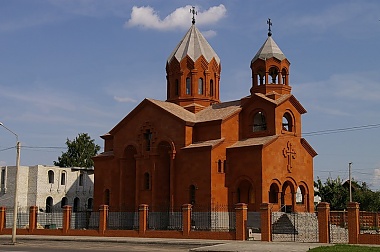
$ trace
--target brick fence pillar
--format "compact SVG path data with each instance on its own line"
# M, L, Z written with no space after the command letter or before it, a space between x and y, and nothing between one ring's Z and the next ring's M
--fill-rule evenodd
M239 203L235 205L236 219L236 231L235 240L246 240L247 224L247 204L243 203Z
M107 228L107 219L108 215L109 207L108 205L101 205L99 209L99 233L103 235L104 235L105 232Z
M0 233L2 233L4 228L5 228L6 221L5 216L6 218L6 208L4 207L0 207Z
M260 204L261 220L261 240L264 241L268 241L268 242L272 240L272 236L271 222L271 214L272 204L268 203L262 203Z
M31 206L29 209L29 233L33 233L33 232L37 227L37 215L38 207L36 206Z
M182 207L182 217L183 235L188 237L191 229L191 213L192 205L190 204L183 204Z
M318 213L318 222L319 238L319 242L322 243L329 243L330 241L329 229L330 217L330 204L326 202L320 202L317 207Z
M72 211L72 207L68 205L65 205L63 208L63 233L66 234L70 228Z
M139 207L139 233L144 235L147 229L148 215L148 205L144 204L140 204Z
M359 232L360 231L359 226L359 203L355 202L349 202L348 205L348 228L349 244L358 244Z

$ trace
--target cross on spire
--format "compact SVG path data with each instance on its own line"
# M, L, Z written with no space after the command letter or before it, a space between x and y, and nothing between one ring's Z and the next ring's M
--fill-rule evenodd
M190 9L190 13L192 13L192 23L194 26L195 22L195 15L197 15L197 11L195 11L195 6L192 6L192 9Z
M268 36L271 36L272 34L271 29L272 23L270 18L268 18L267 23L269 27L268 30Z

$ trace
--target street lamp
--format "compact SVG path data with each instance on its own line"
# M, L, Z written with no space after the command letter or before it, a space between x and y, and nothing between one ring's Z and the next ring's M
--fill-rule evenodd
M0 126L4 127L7 130L16 136L16 165L15 180L14 199L14 205L13 218L12 237L12 243L15 244L16 242L17 218L17 213L18 193L18 187L17 189L18 181L18 172L20 164L20 147L21 147L20 143L18 139L18 135L8 128L1 122L0 121Z

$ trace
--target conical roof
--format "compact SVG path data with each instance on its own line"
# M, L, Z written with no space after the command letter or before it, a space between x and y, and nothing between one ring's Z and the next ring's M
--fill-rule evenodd
M167 63L169 63L175 57L179 62L188 55L195 62L202 54L209 63L214 57L218 64L221 62L218 56L204 37L194 24L190 28L186 34L168 58Z
M259 58L265 60L274 57L280 60L281 61L286 58L286 57L278 46L270 35L259 50L254 57L251 62L252 63Z

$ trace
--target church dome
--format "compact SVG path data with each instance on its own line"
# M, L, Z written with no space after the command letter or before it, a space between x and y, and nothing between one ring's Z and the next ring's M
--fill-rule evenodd
M254 57L251 62L252 63L258 59L266 60L273 57L276 58L281 61L287 57L284 54L275 42L271 36L267 36L269 37L267 39L259 50Z
M220 59L216 53L201 33L194 24L193 24L180 42L175 48L169 57L167 61L168 65L174 58L179 62L187 56L191 58L195 62L201 55L210 63L213 57L219 65L220 63Z

